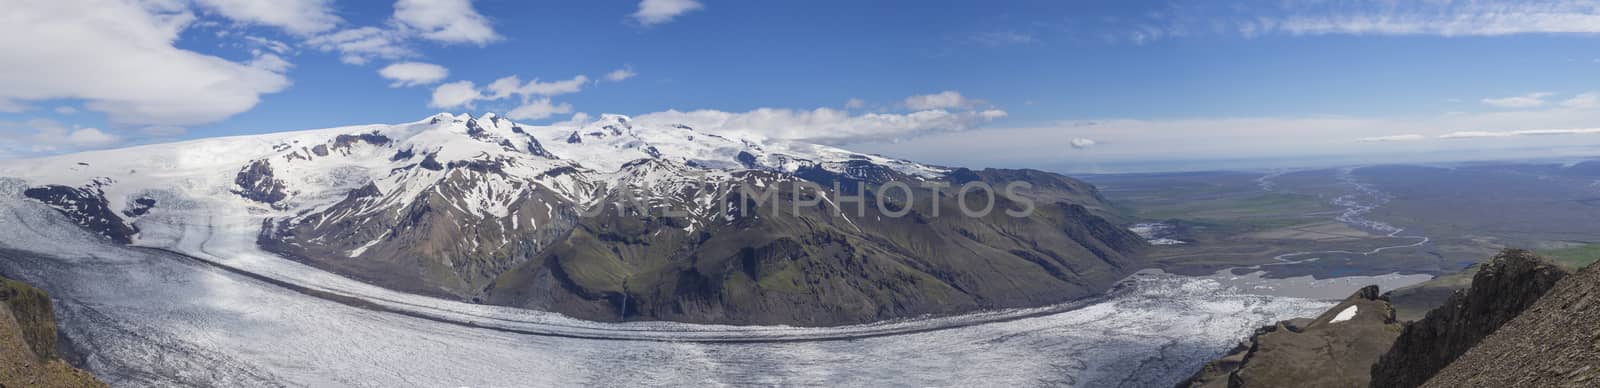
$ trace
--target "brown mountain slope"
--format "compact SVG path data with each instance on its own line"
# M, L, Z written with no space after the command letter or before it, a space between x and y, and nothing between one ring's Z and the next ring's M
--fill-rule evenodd
M0 308L0 387L101 387L106 386L86 372L72 367L56 355L56 330L50 301L46 294L25 284L0 277L0 302L6 308Z
M1591 387L1600 386L1600 267L1591 265L1576 274L1563 279L1543 297L1512 320L1501 327L1426 382L1425 387Z
M1471 288L1454 295L1442 306L1428 313L1424 319L1408 324L1393 346L1372 368L1373 387L1417 387L1533 304L1570 272L1562 267L1523 250L1506 250L1484 265L1474 277Z
M1287 321L1261 329L1249 340L1221 359L1209 363L1181 387L1359 387L1367 385L1370 366L1399 333L1401 324L1394 319L1394 312L1387 300L1380 297L1376 285L1364 288L1316 318Z
M771 175L777 201L741 210L740 203L755 201L735 194L727 199L729 205L692 231L682 228L684 220L609 209L603 216L580 218L571 233L534 259L501 276L485 293L490 303L546 309L595 320L667 319L676 321L756 324L836 325L926 314L947 314L979 309L1045 305L1093 295L1136 268L1129 256L1145 245L1142 239L1097 215L1087 206L1054 200L1099 198L1092 186L1052 174L1037 173L1054 177L1023 194L1035 202L1036 210L1027 217L1013 217L1000 210L979 218L962 215L955 195L916 189L911 202L894 195L893 209L909 206L907 216L895 218L873 208L880 192L865 190L869 205L864 215L847 202L806 201L816 193L805 191L794 201L799 181ZM1023 209L1017 198L997 195L995 209ZM951 179L984 180L1013 175L987 171ZM809 177L826 188L828 198L839 198L829 181L846 177ZM762 171L745 177L758 180Z
M1510 328L1508 322L1521 321L1532 306L1555 305L1582 311L1589 291L1567 291L1559 298L1553 288L1593 288L1596 283L1565 279L1570 271L1523 250L1505 250L1490 260L1433 284L1428 291L1393 292L1377 298L1375 286L1363 290L1313 320L1298 319L1262 329L1227 355L1209 363L1181 386L1204 387L1269 387L1292 386L1321 387L1413 387L1421 385L1447 367L1462 373L1476 369L1454 366L1465 353L1482 352L1477 344L1492 336L1514 336L1522 348L1502 352L1529 355L1544 355L1557 362L1546 369L1579 377L1589 372L1567 367L1590 359L1573 348L1600 340L1600 331L1591 323L1556 320L1569 327L1571 337L1553 341L1544 339L1556 330L1546 323L1526 335ZM1433 303L1434 295L1458 283L1461 276L1471 276L1470 287L1452 292L1447 301L1418 320L1400 324L1394 317L1394 306L1402 304L1414 308ZM1527 372L1514 364L1501 365L1492 357L1480 356L1483 364L1479 366L1502 378ZM1331 325L1328 319L1354 304L1359 310L1350 320ZM1474 385L1473 380L1447 380L1441 386ZM1391 305L1391 297L1414 299ZM1384 311L1386 317L1367 314Z

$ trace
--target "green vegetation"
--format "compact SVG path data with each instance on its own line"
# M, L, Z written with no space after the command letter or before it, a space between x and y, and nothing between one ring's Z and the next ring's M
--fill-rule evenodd
M1600 259L1600 244L1587 244L1579 246L1561 249L1547 250L1542 250L1537 253L1572 268L1583 268Z
M41 359L47 359L55 357L56 330L53 319L53 314L48 296L44 292L18 281L0 278L0 300L11 312L19 323L24 339L36 355Z

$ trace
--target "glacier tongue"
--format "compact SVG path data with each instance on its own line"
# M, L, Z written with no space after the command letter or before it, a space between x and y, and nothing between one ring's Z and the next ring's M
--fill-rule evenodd
M1259 325L1325 310L1329 302L1244 294L1213 280L1147 273L1132 277L1111 296L1079 304L833 328L698 325L652 322L613 324L578 321L552 314L440 300L385 290L256 252L243 216L219 215L216 224L162 224L188 230L169 247L270 279L285 280L331 295L421 312L434 319L379 312L320 298L164 252L105 244L86 232L64 225L58 212L11 195L0 195L0 270L48 288L60 301L60 325L81 349L94 349L89 370L119 386L165 386L350 385L354 386L651 385L860 385L883 386L976 385L1156 386L1172 384ZM0 180L0 194L14 194L25 185L13 180ZM547 332L558 336L502 331L497 328ZM571 334L618 337L614 339L570 338Z

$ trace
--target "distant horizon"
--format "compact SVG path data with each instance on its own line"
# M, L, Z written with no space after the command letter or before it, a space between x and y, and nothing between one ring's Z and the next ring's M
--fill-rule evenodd
M1465 154L1457 150L1413 153L1363 154L1330 154L1244 158L1118 160L1084 164L1067 163L1030 165L1024 164L989 165L953 163L936 159L932 160L907 157L890 153L876 152L847 145L838 148L865 154L871 154L952 168L968 168L978 170L989 168L1039 170L1074 176L1227 172L1267 172L1395 165L1444 166L1458 164L1483 163L1569 164L1590 160L1600 160L1600 145L1579 145L1562 147L1488 148ZM440 115L480 118L492 115L503 117L499 112L460 112L440 111L414 120L367 123L348 123L315 128L252 131L243 133L180 139L162 139L104 149L108 151L142 146L179 143L229 137L245 137L377 125L397 125L424 121ZM589 123L572 121L532 124L518 121L519 124L536 127L580 126ZM70 156L76 152L30 157L0 157L0 161ZM592 122L604 116L615 115L633 118L634 114L604 113L588 118Z

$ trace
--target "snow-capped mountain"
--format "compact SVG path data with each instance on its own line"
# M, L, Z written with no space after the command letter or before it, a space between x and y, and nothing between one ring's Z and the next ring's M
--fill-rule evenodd
M1142 246L1142 239L1103 220L1105 204L1091 185L1043 172L945 168L805 143L721 136L682 125L642 125L614 114L580 125L528 126L491 114L479 116L443 114L399 125L370 125L160 144L10 163L0 169L0 176L25 179L33 188L25 195L48 204L112 241L181 251L195 248L196 234L251 233L260 247L286 258L386 287L440 297L551 310L589 319L667 319L702 322L832 324L919 314L1052 303L1093 293L1126 273L1125 254ZM1017 208L1021 202L1038 202L1039 210L1029 217L962 217L950 190L938 194L913 183L911 198L853 188L855 183L988 181L998 187L1015 180L1028 181L1034 189L997 197L996 208ZM864 197L865 212L835 201L834 183ZM741 184L774 190L776 206L750 206L773 198L750 198L739 191ZM897 208L909 206L910 217L884 217L876 208L880 193ZM662 214L614 204L637 200L684 215ZM820 201L794 191L813 184L824 188Z

